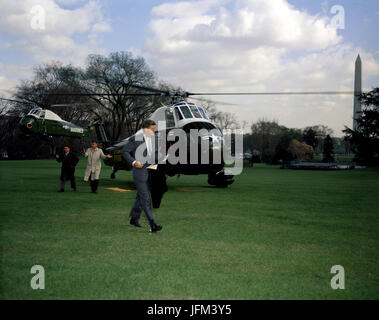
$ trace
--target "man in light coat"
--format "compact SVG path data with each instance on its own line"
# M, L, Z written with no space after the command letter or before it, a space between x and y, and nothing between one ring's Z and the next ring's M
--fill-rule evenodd
M101 159L110 158L113 156L109 155L104 155L103 151L97 147L97 142L92 140L91 144L91 148L84 150L83 149L85 157L87 157L87 166L85 172L84 181L90 180L91 188L92 193L98 194L98 189L99 179L101 168Z

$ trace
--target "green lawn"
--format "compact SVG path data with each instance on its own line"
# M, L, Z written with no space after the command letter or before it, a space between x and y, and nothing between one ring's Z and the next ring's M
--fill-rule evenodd
M143 229L136 229L129 225L128 214L134 200L135 192L121 193L103 189L107 187L134 188L130 172L119 172L116 180L109 179L110 168L103 166L99 195L89 194L89 186L82 181L85 163L82 158L77 168L78 192L71 192L68 185L64 194L57 193L59 186L59 165L53 160L19 161L0 161L1 241L0 299L379 299L379 169L367 169L347 171L302 171L280 170L278 166L256 165L245 170L228 189L217 189L206 185L207 176L185 176L168 178L169 192L165 195L161 208L155 212L157 222L163 225L162 232L150 235L147 220L142 219ZM32 290L30 286L30 268L37 263L45 268L45 290ZM333 265L342 265L345 269L345 290L331 290L330 283L332 276L330 270Z

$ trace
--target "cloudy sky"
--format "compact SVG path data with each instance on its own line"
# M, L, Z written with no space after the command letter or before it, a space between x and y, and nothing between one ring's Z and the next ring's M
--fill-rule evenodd
M363 62L363 85L367 90L379 85L379 0L340 0L336 1L300 0L204 0L200 1L144 0L0 0L0 95L10 95L20 79L26 79L31 76L33 66L53 60L57 60L82 66L89 53L107 54L116 51L131 51L135 54L144 56L159 78L190 91L203 92L325 91L352 90L355 58L359 52ZM286 126L301 128L311 125L324 124L334 129L336 136L340 136L344 125L352 126L352 96L341 96L220 97L216 99L236 104L235 106L219 106L221 110L234 112L239 120L250 123L260 118L273 119Z

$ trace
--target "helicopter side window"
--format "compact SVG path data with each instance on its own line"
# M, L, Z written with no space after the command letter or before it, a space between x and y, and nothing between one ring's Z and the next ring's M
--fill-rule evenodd
M193 118L192 114L190 110L187 106L181 106L180 108L185 118Z
M37 117L41 118L42 116L43 111L42 110L38 110L34 113Z
M182 114L181 113L178 108L179 107L175 107L175 113L177 117L178 120L182 120L183 118Z
M45 118L45 111L40 111L39 116L41 118Z
M172 109L170 110L171 109L166 109L166 127L168 128L175 127L175 122L174 115Z
M205 112L202 107L198 107L199 110L204 119L209 120L206 114L205 113Z
M202 117L199 111L195 105L190 105L191 110L193 114L195 117L196 118L202 118Z

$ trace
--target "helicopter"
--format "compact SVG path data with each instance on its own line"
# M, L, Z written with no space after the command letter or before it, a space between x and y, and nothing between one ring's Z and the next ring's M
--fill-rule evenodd
M95 129L94 123L92 123L85 128L64 120L51 110L39 108L34 108L26 115L20 120L19 124L22 131L26 134L37 134L45 136L57 136L80 137L85 137L89 136L91 132Z
M204 135L199 137L199 141L193 141L199 143L198 164L190 164L189 157L190 152L187 152L188 160L186 164L164 164L164 172L169 176L184 174L185 175L191 175L208 174L208 184L220 187L226 187L234 182L234 176L223 172L224 162L215 162L211 161L207 164L201 164L200 159L202 155L200 148L201 140L209 139L209 155L212 155L213 151L217 149L221 152L223 147L223 136L221 132L209 119L203 107L192 102L191 103L183 100L168 106L164 106L157 108L149 118L157 123L161 122L165 123L165 129L160 130L158 125L157 136L165 134L168 139L173 133L172 129L180 128L184 130L188 141L187 146L188 150L191 142L190 130L192 129L212 131L212 135ZM112 168L111 178L115 179L115 173L119 170L123 170L130 171L132 168L121 155L122 149L128 142L131 137L125 139L107 148L106 151L112 154L112 158L105 159L104 163ZM173 143L170 139L167 143L166 153ZM141 128L136 135L143 131Z

